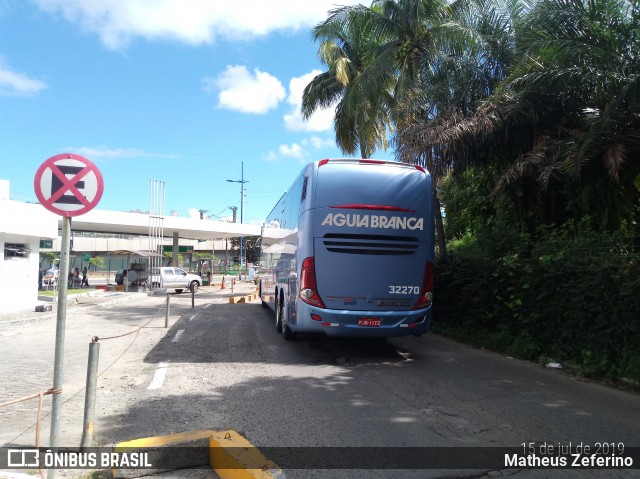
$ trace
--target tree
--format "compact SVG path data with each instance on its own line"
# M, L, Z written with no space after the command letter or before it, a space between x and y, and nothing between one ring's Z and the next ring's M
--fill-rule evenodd
M640 170L637 159L640 152L640 81L638 55L640 48L640 26L637 3L618 0L544 0L535 4L513 23L515 30L513 40L516 50L510 73L488 99L469 117L460 116L435 128L413 135L422 151L429 151L436 146L459 150L474 146L504 171L496 189L512 189L524 211L534 214L537 221L559 223L589 214L598 219L592 227L615 229L623 223L637 224L639 191L634 183L638 182Z
M42 267L45 262L49 263L50 266L54 266L55 262L57 261L59 257L59 253L46 251L48 252L42 252L41 250L40 255L40 267Z
M89 265L90 267L94 267L94 271L96 271L105 267L105 262L103 257L99 256L96 256L89 259Z
M343 7L331 11L328 19L314 27L313 36L315 41L320 40L318 55L322 63L327 66L327 71L317 75L304 89L301 108L303 117L307 119L317 110L335 105L334 125L337 145L345 154L354 155L358 149L362 158L370 158L377 148L387 149L387 130L391 128L390 107L391 98L387 89L369 91L356 81L367 66L367 56L377 44L377 40L371 33L367 23L356 14L356 9L349 7Z
M420 124L429 123L442 115L460 114L473 109L479 98L486 98L490 79L475 72L486 72L500 63L479 57L477 27L472 21L476 12L483 11L480 7L473 9L474 3L463 1L449 3L439 0L376 0L370 8L355 8L356 15L372 30L373 35L382 39L380 45L371 53L371 59L358 79L363 91L376 92L391 90L393 99L392 118L399 132ZM438 184L452 163L451 151L434 148L419 151L403 148L404 138L395 134L396 155L401 161L426 166L434 178L433 187L434 206L439 250L442 258L446 258L446 247L438 191Z

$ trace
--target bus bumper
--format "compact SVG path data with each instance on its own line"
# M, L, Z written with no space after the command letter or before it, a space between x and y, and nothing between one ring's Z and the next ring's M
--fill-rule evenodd
M420 335L428 332L431 315L431 307L413 311L386 311L382 312L320 309L309 305L298 299L296 306L296 319L288 324L293 331L300 332L323 333L329 336L352 337L397 337L411 335ZM378 319L381 324L363 326L362 323L369 323L378 324Z

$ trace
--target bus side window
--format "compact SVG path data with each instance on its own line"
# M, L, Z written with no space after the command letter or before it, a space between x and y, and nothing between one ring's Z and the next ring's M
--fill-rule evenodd
M306 198L307 191L308 177L306 176L305 175L302 190L302 192L300 202L302 203Z

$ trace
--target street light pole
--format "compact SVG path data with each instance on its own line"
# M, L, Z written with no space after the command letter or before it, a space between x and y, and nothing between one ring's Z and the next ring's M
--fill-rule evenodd
M227 179L226 182L233 182L241 184L241 203L240 220L240 224L243 224L244 195L244 183L248 183L248 180L244 180L243 167L243 162L241 162L241 180L233 180ZM244 237L240 236L240 279L242 279L242 274L243 252L243 238Z

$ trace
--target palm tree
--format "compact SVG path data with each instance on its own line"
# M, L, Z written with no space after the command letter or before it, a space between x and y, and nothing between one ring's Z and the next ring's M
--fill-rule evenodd
M359 18L351 7L343 7L331 11L328 19L314 27L313 34L315 41L321 40L317 55L328 70L316 76L304 89L302 103L302 114L307 119L318 109L335 105L334 125L337 145L345 154L354 155L359 148L361 158L370 158L377 148L387 149L387 131L392 127L389 113L390 95L386 90L374 92L365 91L357 81L367 65L367 55L376 44L366 23Z
M394 141L398 157L403 161L410 161L413 157L432 163L431 168L443 175L452 167L459 169L477 162L480 135L462 137L459 126L475 114L484 101L494 92L502 80L507 76L515 55L515 26L521 13L521 5L517 0L502 6L491 0L477 0L459 5L453 4L448 22L448 34L439 45L440 56L430 63L414 89L415 93L404 102L403 109L408 112L411 104L421 109L421 113L408 116L403 124L398 127ZM435 155L440 155L439 160L429 159Z
M639 219L640 148L640 18L638 3L621 0L544 0L532 3L515 17L513 41L516 51L510 74L472 116L461 114L399 132L402 149L427 152L440 148L459 151L471 148L493 161L497 160L494 145L510 144L502 158L509 164L495 190L526 186L536 180L539 184L535 208L539 213L545 204L549 211L545 216L547 221L560 221L590 213L600 220L593 227L615 229L624 221L631 225Z
M545 0L534 4L518 26L517 45L517 58L508 77L472 118L464 118L444 126L421 145L423 149L435 144L472 144L485 138L515 141L514 150L522 153L514 156L498 184L499 189L523 182L528 178L536 179L544 190L555 193L560 189L564 190L561 200L566 203L554 209L564 211L570 206L577 213L598 211L606 217L598 223L615 229L623 219L630 220L638 206L639 192L634 183L640 173L640 119L640 16L637 2L618 0Z
M359 9L357 13L365 18L374 35L385 40L374 52L372 59L358 80L366 91L378 91L386 87L393 78L393 119L399 133L420 125L431 125L437 118L466 115L475 110L478 102L489 94L495 82L495 71L503 72L505 60L493 55L481 55L487 51L479 48L481 39L488 45L497 42L488 35L481 36L478 26L493 28L492 33L500 30L495 21L488 23L490 12L495 17L500 17L480 1L473 2L462 0L450 3L439 0L376 0L371 9ZM425 165L434 177L434 206L439 250L442 258L446 260L446 247L437 186L456 157L452 149L430 147L426 149L407 148L405 137L400 133L395 136L396 155L400 161ZM481 25L479 18L488 25Z

